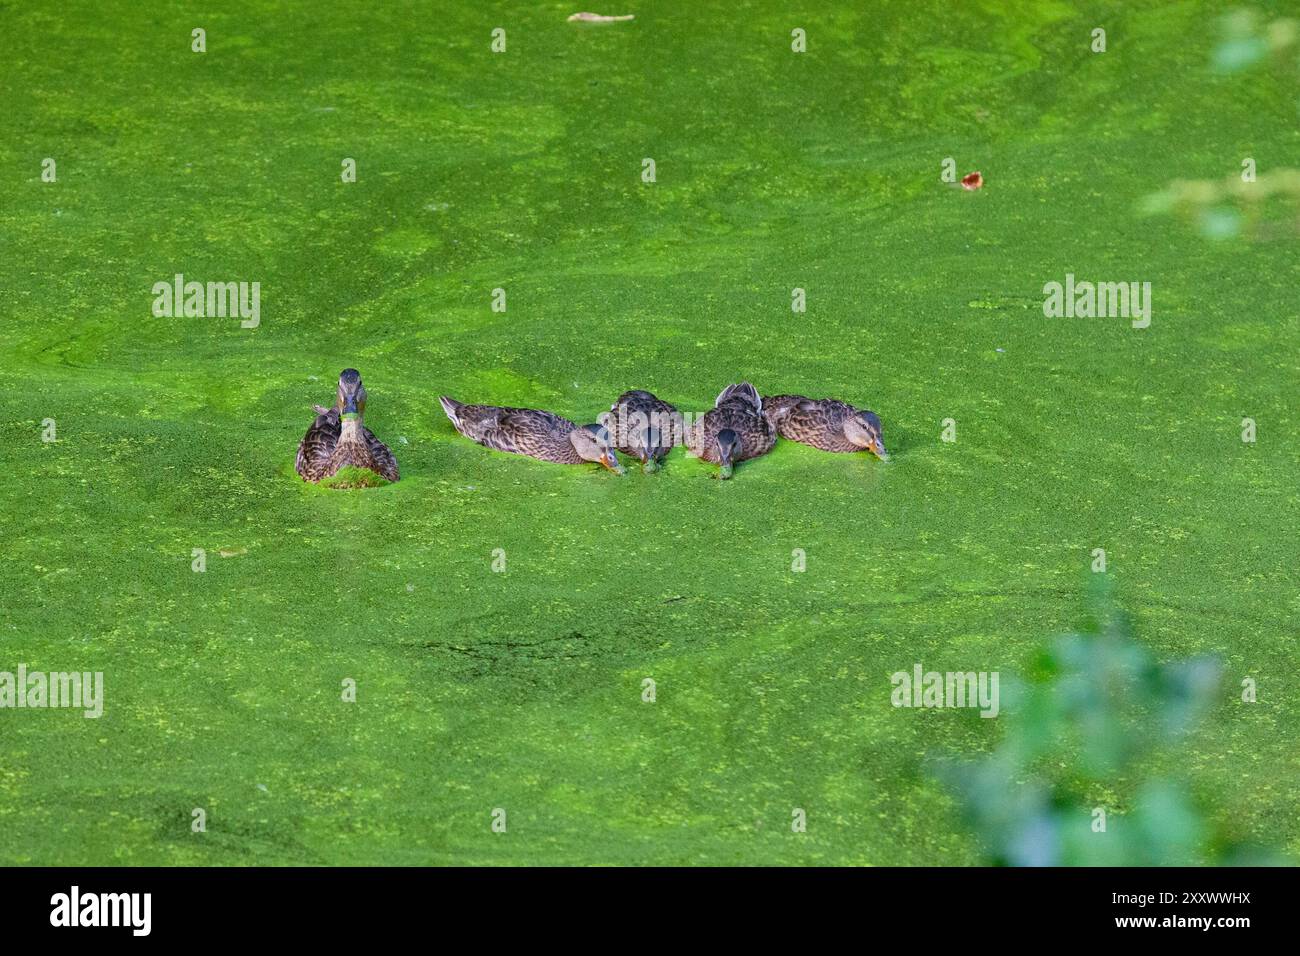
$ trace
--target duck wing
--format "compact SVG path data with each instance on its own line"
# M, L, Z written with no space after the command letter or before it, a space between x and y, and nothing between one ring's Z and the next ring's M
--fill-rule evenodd
M633 389L625 392L617 398L611 407L610 411L617 411L620 406L626 406L631 409L644 407L659 400L651 392L639 389Z
M786 415L801 411L809 411L816 405L816 401L800 395L776 395L763 397L762 402L763 409L774 419L779 420Z
M639 431L643 426L657 430L661 442L675 443L681 439L683 431L680 414L675 406L659 398L649 391L637 389L628 391L619 396L611 407L608 419L600 423L612 429L614 438L622 442L616 447L628 455L636 454L631 441L634 430Z
M493 447L499 447L494 442L500 439L492 437L500 428L501 419L513 410L507 408L487 405L473 405L461 403L444 395L440 401L445 412L458 432L476 442Z
M762 399L757 390L753 385L747 382L743 382L727 386L720 394L715 401L715 407L719 407L726 403L739 403L751 407L754 414L761 414L763 407Z
M317 416L301 441L296 455L295 470L305 481L317 482L328 474L329 465L340 433L340 423L338 411L331 409Z
M582 462L569 436L578 427L575 423L551 412L531 409L505 409L490 437L496 442L489 446L547 461L566 463Z
M399 480L399 472L396 460L390 449L382 442L367 428L363 428L363 433L373 462L372 470L388 481L395 482Z
M478 405L455 404L453 411L447 412L460 433L480 444L496 450L525 455L550 461L573 462L580 461L568 435L577 427L574 423L555 414L544 410Z
M804 399L788 407L788 413L776 418L781 436L828 451L850 451L859 450L844 435L845 420L856 413L856 409L847 403L834 399Z
M756 388L747 381L743 381L736 385L729 385L719 393L714 404L714 408L721 408L725 406L738 407L752 415L763 415L763 399Z

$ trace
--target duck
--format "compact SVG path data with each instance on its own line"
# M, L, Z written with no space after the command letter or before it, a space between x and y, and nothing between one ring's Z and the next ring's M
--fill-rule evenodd
M608 428L613 436L616 450L639 460L647 473L654 472L676 442L682 431L682 416L675 406L642 389L633 389L625 392L617 398L607 413L601 417L601 423Z
M717 397L714 408L704 414L689 432L687 439L688 450L695 456L720 466L719 478L730 479L735 463L764 455L774 447L778 433L778 424L764 404L756 388L747 381L727 386Z
M778 395L764 398L765 405L771 409L779 422L779 433L781 437L827 451L849 453L867 451L884 461L889 459L883 442L881 421L875 413L836 399L814 399L798 395Z
M399 481L399 466L390 450L363 423L367 394L358 370L349 368L342 371L339 377L334 406L329 407L313 406L317 415L299 445L294 469L306 481L314 483L333 476L342 468L350 466L369 470L390 482Z
M447 396L440 396L440 404L458 433L488 448L522 455L544 461L573 464L595 462L618 474L626 473L612 446L608 430L600 424L579 425L561 416L545 410L466 404Z

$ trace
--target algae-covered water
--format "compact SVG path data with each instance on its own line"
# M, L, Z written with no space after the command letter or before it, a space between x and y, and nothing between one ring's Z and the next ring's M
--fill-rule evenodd
M1300 851L1297 728L1297 247L1285 207L1262 205L1266 230L1144 210L1143 201L1176 180L1230 181L1253 158L1261 176L1298 164L1296 49L1215 70L1219 5L881 2L791 13L779 2L625 4L631 23L568 24L566 5L224 3L219 10L121 2L0 5L0 466L0 670L102 671L105 713L0 709L0 861L37 864L650 863L964 864L984 857L924 757L985 752L1001 737L997 718L891 707L893 671L1022 671L1051 636L1079 625L1097 548L1140 638L1158 659L1218 655L1227 685L1201 732L1172 760L1240 837ZM486 450L455 434L436 397L549 409L588 422L626 388L644 388L693 411L740 379L772 392L842 397L878 412L892 460L831 454L786 442L724 481L677 449L656 475L541 463ZM358 367L370 392L365 423L395 450L403 478L389 487L344 491L305 486L291 469L298 440L344 367ZM1077 281L1151 283L1151 319L1044 316L1044 284ZM155 283L259 282L259 318L155 315ZM944 159L986 181L976 192L943 181ZM1123 810L1132 793L1120 779L1098 800ZM1238 700L1244 677L1258 681L1256 703ZM1287 12L1260 3L1261 24Z

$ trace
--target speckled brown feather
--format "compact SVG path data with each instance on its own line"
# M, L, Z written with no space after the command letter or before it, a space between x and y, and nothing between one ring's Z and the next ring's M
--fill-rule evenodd
M392 483L400 480L396 461L390 450L374 436L371 431L358 423L356 432L342 426L323 477L331 477L344 467L369 469Z
M663 451L667 452L667 445L680 430L680 414L675 406L659 398L649 391L637 389L625 392L616 399L610 410L614 417L610 422L611 431L616 440L623 439L623 443L616 446L617 451L639 458L639 451L630 440L635 437L628 428L618 428L617 416L622 414L631 419L635 416L643 416L646 422L652 424L670 421L675 423L670 434L661 426L661 440L664 444Z
M468 405L444 396L440 401L458 433L486 447L551 462L575 464L584 463L569 437L578 425L549 411L484 405Z
M812 399L796 395L779 395L764 398L765 406L771 409L779 425L779 433L781 437L832 452L862 452L864 447L849 440L844 431L844 423L860 411L850 404L834 399Z
M367 428L363 427L362 431L366 439L371 457L375 464L372 469L382 477L391 482L399 481L399 470L395 457L389 448L382 442Z
M764 455L775 446L778 431L766 411L756 390L747 383L729 386L719 395L714 409L708 411L690 432L687 443L692 452L703 460L719 464L717 439L719 432L729 428L740 438L740 449L733 457L733 461L742 461Z
M340 425L339 412L335 409L331 409L317 416L301 441L296 455L295 470L305 481L317 482L333 472L327 471L339 435Z
M340 412L337 408L330 408L319 413L300 443L295 464L296 471L305 480L314 483L334 475L345 466L367 468L391 482L399 481L399 469L392 451L366 427L361 426L361 441L348 440L340 446L342 427Z

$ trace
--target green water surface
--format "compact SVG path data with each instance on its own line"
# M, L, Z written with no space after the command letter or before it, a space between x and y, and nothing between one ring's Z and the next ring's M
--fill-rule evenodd
M1298 165L1297 71L1270 63L1234 76L1211 73L1215 4L881 2L788 11L782 2L625 3L636 20L602 27L567 23L565 4L141 3L0 3L0 515L0 668L103 671L105 714L0 710L0 862L40 864L979 863L982 853L922 758L987 751L999 725L969 712L893 709L889 674L914 667L1016 673L1055 634L1079 624L1094 548L1104 548L1119 598L1157 659L1216 653L1228 678L1221 704L1177 762L1235 833L1300 851L1296 619L1298 257L1293 238L1210 240L1177 218L1140 216L1140 199L1176 179L1221 179L1254 156L1261 169ZM585 422L636 386L695 411L740 379L774 392L843 397L881 415L890 463L784 443L725 482L678 450L655 476L549 464L484 450L455 434L436 397L546 408ZM291 469L296 444L343 367L358 367L370 392L365 421L397 454L403 479L390 487L338 492L304 485ZM1153 322L1043 316L1043 285L1070 272L1082 280L1151 282ZM174 277L261 283L260 326L246 330L236 318L154 317L151 288ZM975 193L939 181L944 158L987 182ZM1119 779L1100 799L1122 812L1133 794ZM1255 676L1260 700L1241 704L1236 687ZM1107 52L1089 50L1095 26L1108 29ZM791 832L792 808L807 812L807 833ZM192 809L207 811L207 833L191 832ZM806 30L807 53L791 52L792 29ZM356 159L357 182L341 182L342 159Z

